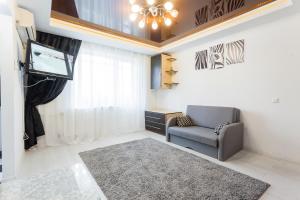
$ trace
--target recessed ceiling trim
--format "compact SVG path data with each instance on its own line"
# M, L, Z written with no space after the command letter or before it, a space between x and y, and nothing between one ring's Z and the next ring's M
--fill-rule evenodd
M162 45L161 51L167 51L187 43L189 43L215 33L232 27L246 22L273 12L287 7L293 5L292 0L269 0L263 4L255 5L246 9L242 9L240 13L233 16L223 18L223 22L219 23L214 21L210 24L208 22L206 27L201 29L196 29L177 38L173 38L167 41L161 43Z
M234 26L251 20L253 19L292 5L292 0L268 0L261 4L254 4L246 8L242 9L237 13L231 16L221 17L205 24L200 27L179 36L170 39L160 43L145 39L143 39L124 33L110 29L100 25L95 24L70 16L64 14L56 11L51 11L50 25L60 28L78 32L106 38L111 40L124 42L141 46L150 50L154 51L158 53L171 50L180 46L194 41L209 35Z
M50 25L53 26L65 29L72 29L77 31L86 33L98 36L106 37L109 39L116 39L118 40L132 43L153 49L157 50L161 47L160 43L148 40L142 39L138 37L110 29L106 27L85 21L56 11L51 11Z

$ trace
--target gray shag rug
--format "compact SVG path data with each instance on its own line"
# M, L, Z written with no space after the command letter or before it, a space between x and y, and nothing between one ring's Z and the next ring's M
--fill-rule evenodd
M127 199L142 200L176 200L180 199L189 200L200 200L204 199L223 200L255 200L260 198L270 185L261 181L211 162L189 153L152 139L145 139L111 146L81 153L80 156L104 193L109 200L123 200Z

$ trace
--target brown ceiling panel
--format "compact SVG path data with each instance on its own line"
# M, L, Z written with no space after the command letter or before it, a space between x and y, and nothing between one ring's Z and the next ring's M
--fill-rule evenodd
M278 2L281 4L288 4L290 0L220 0L224 3L224 10L227 10L227 14L222 14L220 11L216 10L218 16L213 18L209 20L200 20L200 22L205 21L205 23L200 23L195 26L187 31L177 35L175 34L161 34L166 32L167 28L163 30L159 29L156 31L151 31L151 39L143 39L138 37L114 30L108 28L103 26L82 20L73 15L77 15L76 6L73 0L52 0L52 9L51 18L61 22L66 22L69 24L74 24L77 28L79 27L86 30L94 30L98 32L114 36L120 38L125 38L126 40L135 41L139 43L143 43L157 48L163 47L170 44L181 40L197 33L200 33L213 27L220 24L233 19L249 12L268 5L265 9L271 9L271 3ZM217 0L206 0L212 2L220 2ZM213 4L214 8L220 8L214 4ZM195 17L191 23L195 23L195 21ZM226 4L223 2L228 2Z
M66 14L67 15L78 18L79 17L78 14L76 7L75 1L73 0L52 0L52 10L55 11Z

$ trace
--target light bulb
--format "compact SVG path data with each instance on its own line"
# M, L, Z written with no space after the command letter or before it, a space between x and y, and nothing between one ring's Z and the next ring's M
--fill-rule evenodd
M155 2L155 0L147 0L147 4L149 5L153 5Z
M172 20L169 18L165 18L165 20L164 21L166 26L170 26L172 24Z
M135 2L135 0L129 0L129 2L132 6Z
M176 18L178 15L179 14L177 10L172 10L170 13L172 17Z
M137 13L140 11L140 6L136 4L132 5L132 9L131 7L132 12Z
M145 19L142 19L139 23L139 27L143 29L145 26Z
M173 3L169 1L164 4L164 8L168 11L171 11L173 8Z
M158 24L156 20L155 19L152 23L152 29L155 30L158 28Z
M138 15L137 13L131 13L129 17L131 21L135 21L137 19Z

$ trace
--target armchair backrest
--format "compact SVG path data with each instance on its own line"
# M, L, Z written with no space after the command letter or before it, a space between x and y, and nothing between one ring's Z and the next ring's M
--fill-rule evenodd
M233 123L239 122L240 118L240 113L239 109L227 107L220 107L206 106L190 105L188 106L187 107L187 114L192 120L194 124L194 125L214 129L218 124L226 122Z

